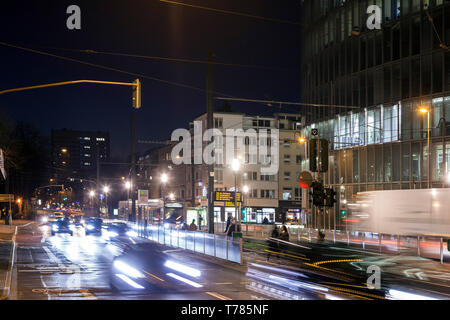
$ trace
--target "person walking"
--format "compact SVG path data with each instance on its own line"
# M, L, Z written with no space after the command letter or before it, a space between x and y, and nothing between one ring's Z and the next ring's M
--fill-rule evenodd
M289 235L287 227L284 224L282 227L281 225L279 239L285 241L289 242Z
M232 218L230 223L226 231L226 235L230 237L231 237L236 230L236 220L233 218Z
M228 212L228 217L226 223L225 229L225 233L226 233L231 223L231 221L233 217L232 218L232 213L230 212Z
M267 242L268 242L268 246L269 248L267 256L267 262L269 262L272 252L278 252L278 249L279 245L277 240L279 236L279 232L277 226L275 225L271 233L271 235ZM279 257L277 254L277 256L279 262Z

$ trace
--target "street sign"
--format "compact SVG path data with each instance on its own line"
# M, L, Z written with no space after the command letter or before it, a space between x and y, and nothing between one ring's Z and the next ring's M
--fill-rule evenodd
M299 184L303 189L307 189L310 188L311 185L313 180L312 175L307 171L302 171L299 177Z
M3 151L4 150L0 149L0 171L4 178L5 180L6 178L5 165L4 154L3 156Z
M312 129L311 132L312 137L313 136L317 136L319 133L318 129Z
M0 194L0 202L14 202L14 195L12 194Z
M138 190L138 203L144 204L148 203L149 198L148 194L148 190Z

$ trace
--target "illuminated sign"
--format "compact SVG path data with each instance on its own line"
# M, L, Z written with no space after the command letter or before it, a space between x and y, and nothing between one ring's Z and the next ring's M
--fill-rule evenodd
M230 192L218 191L216 192L215 193L215 198L216 199L214 200L225 204L223 206L227 207L231 207L235 206L235 196L234 198L235 192ZM237 195L237 200L236 198L237 203L240 203L241 201L241 193L238 192Z

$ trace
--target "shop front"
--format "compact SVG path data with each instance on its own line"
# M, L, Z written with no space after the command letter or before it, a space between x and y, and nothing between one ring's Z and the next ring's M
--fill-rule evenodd
M207 225L207 221L206 217L207 213L206 208L187 208L186 211L186 223L189 225L193 222L198 226L199 230L203 230Z
M304 210L302 209L302 205L301 201L279 201L279 206L281 222L283 223L298 224L303 224L304 216Z
M271 224L275 223L275 216L276 210L275 208L259 207L246 207L243 211L245 214L245 219L243 219L246 223L250 223L261 224L266 223Z

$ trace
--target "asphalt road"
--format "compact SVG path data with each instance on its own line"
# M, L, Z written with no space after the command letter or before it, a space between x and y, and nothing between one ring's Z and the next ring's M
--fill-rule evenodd
M182 300L250 300L279 299L299 300L320 299L379 299L392 298L388 290L394 290L396 298L421 298L450 299L450 273L448 267L426 259L400 255L377 254L343 246L317 243L300 243L294 250L292 245L281 250L272 248L271 259L267 262L267 248L259 248L247 249L245 253L245 263L241 265L172 247L163 247L164 254L172 259L201 272L201 277L196 280L201 287L193 287L182 282L171 281L176 284L165 290L153 290L136 292L128 291L116 292L110 289L110 270L113 259L123 253L124 246L136 243L149 243L149 240L126 237L113 241L104 236L98 235L85 236L83 227L78 227L73 236L61 233L51 237L49 226L33 224L19 228L16 238L16 261L14 267L10 299L17 300L107 299ZM374 265L381 267L381 290L368 288L366 282L368 275L367 268ZM157 269L145 272L167 280L167 270ZM148 256L150 252L141 252L142 256Z
M18 230L16 262L14 267L10 299L14 300L81 299L134 299L157 300L161 299L198 300L218 299L223 300L261 300L274 298L251 289L249 279L245 274L245 268L231 263L212 261L200 259L194 254L167 247L168 254L192 267L201 271L203 276L200 280L203 288L188 290L185 285L166 292L147 292L143 293L127 292L115 293L111 290L109 280L109 271L112 260L115 256L121 253L121 246L113 244L102 236L94 235L84 236L84 228L78 227L73 236L65 234L50 235L48 226L39 226L34 224Z

